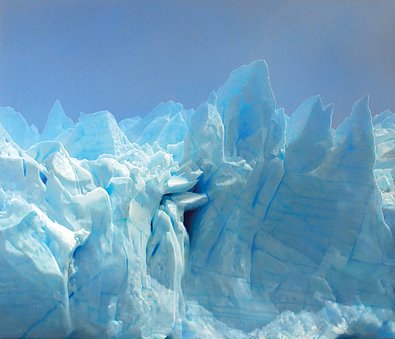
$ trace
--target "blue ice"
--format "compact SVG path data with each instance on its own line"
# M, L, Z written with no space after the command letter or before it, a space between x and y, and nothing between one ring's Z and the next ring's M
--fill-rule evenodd
M11 107L0 107L0 338L314 338L335 338L343 334L388 338L395 338L395 114L386 111L372 117L367 97L358 100L345 120L336 128L332 126L333 105L325 105L317 95L308 99L290 116L277 105L270 84L267 64L260 59L232 72L227 82L194 111L172 101L160 104L148 115L117 121L109 111L84 114L75 122L66 115L60 103L55 102L42 133Z

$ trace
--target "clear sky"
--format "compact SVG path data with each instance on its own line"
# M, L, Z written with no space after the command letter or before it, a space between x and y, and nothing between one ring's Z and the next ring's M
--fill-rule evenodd
M41 128L54 101L60 99L67 114L76 120L81 111L87 113L108 108L119 120L127 116L147 114L157 103L171 99L183 103L186 108L195 107L207 98L211 90L219 88L233 69L259 58L266 59L269 65L272 83L278 106L290 113L308 96L321 94L324 103L335 103L335 123L343 119L356 99L367 94L371 94L371 107L374 113L388 108L395 111L395 0L276 0L270 1L230 0L162 1L74 0L63 1L55 0L0 0L0 105L13 107L24 114L28 121Z

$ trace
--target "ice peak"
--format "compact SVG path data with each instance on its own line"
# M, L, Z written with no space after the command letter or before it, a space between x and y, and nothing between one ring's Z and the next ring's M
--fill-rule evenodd
M73 127L74 123L65 113L61 104L59 100L56 100L49 114L41 136L41 140L50 140L55 138L66 130Z

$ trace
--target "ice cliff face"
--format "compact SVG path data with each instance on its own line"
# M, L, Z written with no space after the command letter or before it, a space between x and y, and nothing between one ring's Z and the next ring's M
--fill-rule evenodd
M142 338L218 338L315 337L334 338L344 333L388 337L395 336L395 187L395 115L387 110L372 120L366 97L355 104L349 117L336 129L331 127L332 106L324 106L319 97L308 98L290 117L277 107L270 85L266 62L257 61L233 72L227 82L194 112L172 102L158 105L150 114L117 122L108 111L84 115L75 123L65 115L59 102L55 103L42 134L11 108L0 109L0 337Z

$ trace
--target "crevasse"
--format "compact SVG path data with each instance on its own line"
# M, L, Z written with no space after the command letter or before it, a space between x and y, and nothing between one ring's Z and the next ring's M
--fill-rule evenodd
M395 115L388 110L372 118L367 97L356 102L349 117L335 129L331 125L332 105L323 105L319 97L310 97L290 116L277 106L271 89L266 62L259 60L233 71L226 83L195 110L185 110L181 104L171 102L159 104L149 115L117 121L108 111L82 115L76 123L66 116L59 101L53 106L42 134L10 107L0 109L0 338L245 338L335 338L343 333L390 338L395 337L395 185Z

